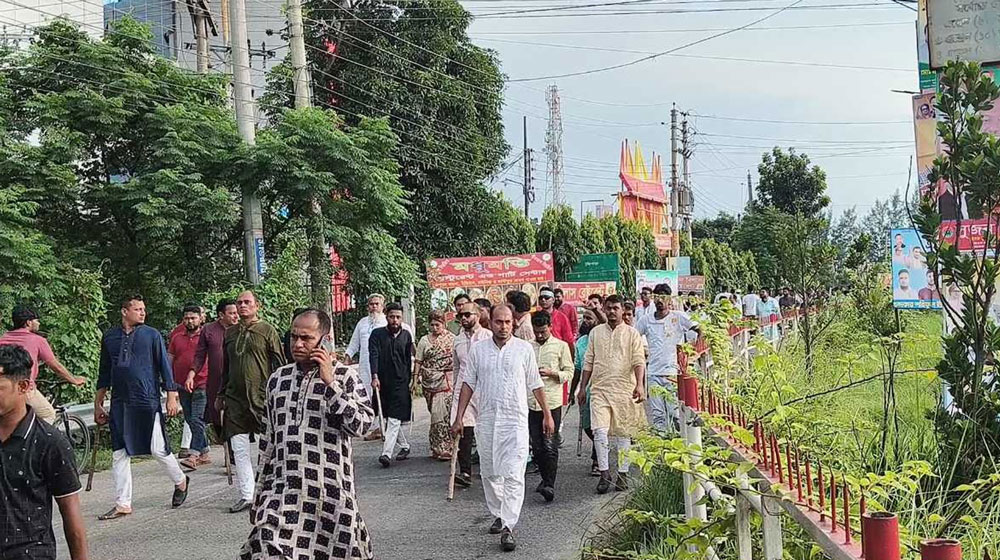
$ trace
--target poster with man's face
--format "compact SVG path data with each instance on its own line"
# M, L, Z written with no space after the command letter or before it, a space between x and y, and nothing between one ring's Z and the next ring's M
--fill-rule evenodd
M894 307L898 309L941 309L940 296L936 289L932 271L928 267L919 235L915 229L891 229L890 234L890 252L892 260L892 287Z

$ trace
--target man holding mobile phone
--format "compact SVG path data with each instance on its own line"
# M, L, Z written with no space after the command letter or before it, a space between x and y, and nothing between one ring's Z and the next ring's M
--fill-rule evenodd
M337 362L329 342L331 318L321 310L309 308L295 316L289 338L294 363L280 368L267 381L263 435L260 439L259 474L251 516L252 530L240 553L241 560L260 560L278 558L373 558L370 535L361 516L355 489L351 438L363 435L375 420L366 388L356 370Z

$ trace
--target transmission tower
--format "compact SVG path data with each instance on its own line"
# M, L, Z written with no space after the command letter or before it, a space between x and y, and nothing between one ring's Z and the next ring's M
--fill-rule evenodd
M546 145L545 150L548 162L546 175L551 195L551 204L557 205L562 203L562 192L564 176L563 171L563 160L562 139L563 131L559 93L556 85L550 85L546 91L546 97L549 110L548 124L545 137Z

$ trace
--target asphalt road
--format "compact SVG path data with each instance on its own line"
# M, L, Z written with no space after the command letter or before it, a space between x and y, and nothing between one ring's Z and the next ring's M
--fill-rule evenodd
M364 517L372 536L377 560L462 560L497 557L506 559L565 560L579 558L584 535L616 505L608 502L621 500L622 494L599 496L593 492L598 479L589 477L589 440L584 438L584 457L576 458L577 415L575 406L568 415L554 502L547 503L533 491L539 480L537 473L526 477L527 496L516 531L518 550L506 555L499 550L498 537L486 533L490 520L478 478L470 489L457 489L454 502L446 502L449 465L430 459L427 444L427 412L415 402L417 413L411 440L414 449L410 459L382 469L377 463L380 443L356 440L354 449L359 499ZM218 560L235 558L250 528L247 514L228 514L227 509L237 498L236 490L225 483L221 447L213 450L214 465L191 474L191 493L184 507L171 511L169 503L172 485L157 463L150 461L134 464L133 515L120 520L100 522L95 518L113 506L113 490L109 471L95 474L94 491L82 494L82 505L88 530L91 558L95 560ZM56 509L54 513L60 558L68 558Z

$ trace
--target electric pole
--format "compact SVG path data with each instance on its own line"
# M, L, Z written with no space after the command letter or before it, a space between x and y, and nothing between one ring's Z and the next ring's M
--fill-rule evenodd
M325 237L325 224L320 199L314 196L310 204L306 227L308 239L308 269L311 296L314 305L329 313L332 306L330 290L331 284L330 256ZM296 110L311 107L310 80L305 48L302 12L302 0L288 0L287 5L290 53L292 61L295 102Z
M670 208L672 241L674 256L679 256L679 206L680 200L678 178L678 157L677 116L676 103L671 108L671 122L670 126L671 136L671 159Z
M684 215L684 226L687 232L689 240L691 239L694 204L694 199L690 181L689 164L689 160L692 153L689 142L689 131L688 126L687 113L683 113L682 132L682 163Z
M239 133L242 139L251 146L255 144L255 115L254 104L251 94L250 69L245 0L229 0L229 17L231 29L233 85L234 105ZM252 185L244 184L242 188L242 201L244 240L244 262L247 279L251 285L257 286L266 270L261 207Z
M748 202L748 205L753 203L753 187L751 173L749 169L747 172Z
M217 31L214 23L211 18L211 13L208 7L208 0L187 0L186 3L192 22L192 26L196 42L196 68L198 73L207 73L209 70L209 64L210 48L208 35L210 28L213 36L217 36Z
M527 117L523 116L523 136L524 148L523 157L524 179L523 185L524 205L524 214L526 219L529 219L529 205L535 200L534 191L532 184L532 150L528 147L527 124Z

